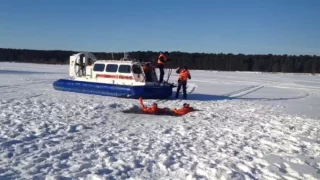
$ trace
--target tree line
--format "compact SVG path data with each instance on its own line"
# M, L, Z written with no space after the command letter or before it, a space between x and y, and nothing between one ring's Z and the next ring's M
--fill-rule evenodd
M186 65L189 69L198 70L210 70L233 71L248 71L271 72L309 73L320 73L320 56L302 55L282 55L262 54L247 55L243 54L203 53L191 53L175 51L169 53L170 60L166 66L168 68L174 68ZM44 64L69 64L69 56L78 52L74 51L52 50L40 50L16 49L0 48L0 61L5 62L43 63ZM128 52L129 57L137 59L143 62L149 61L155 63L160 52L146 51L135 51L133 52ZM125 54L121 52L114 53L98 52L91 52L99 59L121 59Z

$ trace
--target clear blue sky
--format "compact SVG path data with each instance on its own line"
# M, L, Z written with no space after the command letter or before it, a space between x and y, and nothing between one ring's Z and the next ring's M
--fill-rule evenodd
M9 48L43 49L80 50L95 52L101 51L110 52L137 51L135 50L170 51L225 53L264 54L270 53L277 54L301 54L320 55L320 0L163 0L159 1L155 0L50 0L9 0L0 2L0 47Z

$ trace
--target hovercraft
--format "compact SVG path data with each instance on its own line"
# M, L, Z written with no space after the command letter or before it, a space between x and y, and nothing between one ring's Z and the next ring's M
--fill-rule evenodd
M53 83L53 87L55 90L89 94L118 97L133 98L137 98L141 97L147 99L165 99L171 97L174 85L167 82L159 83L154 68L149 69L151 72L146 79L146 74L143 69L143 65L146 64L134 59L128 58L127 55L119 60L98 60L92 53L86 52L81 52L70 56L69 65L69 74L70 78L60 79Z

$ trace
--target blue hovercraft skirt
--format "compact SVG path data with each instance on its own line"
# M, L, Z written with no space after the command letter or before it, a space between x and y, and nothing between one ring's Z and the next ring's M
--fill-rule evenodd
M172 86L168 85L158 86L133 86L123 85L109 84L90 82L81 81L77 81L66 79L59 79L52 84L55 90L74 92L81 93L98 95L107 96L120 97L133 98L137 98L141 97L145 99L165 99L171 97L172 93Z

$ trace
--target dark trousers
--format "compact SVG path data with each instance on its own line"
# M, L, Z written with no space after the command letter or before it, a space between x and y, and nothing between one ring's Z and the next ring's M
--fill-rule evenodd
M152 82L152 75L150 71L146 71L145 73L146 77L146 82Z
M163 82L164 72L164 65L162 64L158 64L157 67L158 67L160 71L160 75L159 80L160 83Z
M187 97L186 91L187 81L182 81L178 80L178 88L177 86L176 96L174 97L178 98L179 97L180 89L181 91L181 87L182 85L183 93L183 98L186 99Z

